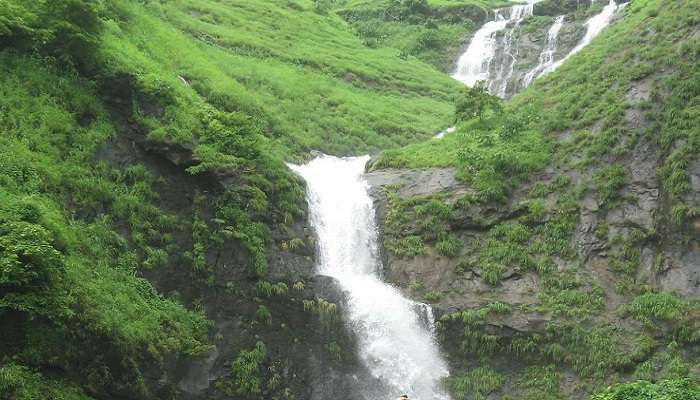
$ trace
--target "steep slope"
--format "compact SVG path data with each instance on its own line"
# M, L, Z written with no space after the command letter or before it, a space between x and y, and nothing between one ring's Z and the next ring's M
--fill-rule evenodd
M441 311L442 341L453 365L452 389L457 398L583 398L607 384L634 379L656 380L687 377L698 380L699 287L697 266L698 150L696 142L700 118L698 2L637 0L627 6L621 19L557 70L500 107L492 98L471 90L466 95L462 115L478 115L459 124L456 132L441 139L384 152L373 161L368 179L374 182L383 227L387 277L413 296L433 303Z
M265 125L266 134L296 153L311 149L340 154L390 147L425 137L448 120L451 110L450 99L459 85L420 62L401 59L390 49L367 49L350 31L342 20L331 14L319 15L308 2L272 1L263 6L257 1L218 2L181 0L162 4L158 2L116 2L115 11L121 18L107 24L104 50L107 63L119 72L124 71L144 81L144 86L167 86L178 93L196 94L221 109L243 111L254 116Z
M358 0L336 2L337 12L353 26L368 48L389 48L404 58L413 56L447 73L452 68L465 39L488 19L493 8L506 5L509 1L499 0Z
M459 85L420 61L398 59L391 51L366 49L338 16L321 14L311 2L199 1L74 0L40 1L4 0L0 2L0 144L0 323L4 334L0 349L0 397L16 399L61 398L71 399L272 398L330 398L349 390L351 369L356 373L352 343L338 319L342 311L333 283L313 276L314 238L307 226L302 182L287 170L284 160L303 159L312 148L339 154L396 146L430 136L449 119L453 108L450 101Z

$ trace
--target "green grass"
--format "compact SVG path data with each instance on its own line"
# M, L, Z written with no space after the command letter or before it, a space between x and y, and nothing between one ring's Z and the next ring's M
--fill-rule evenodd
M488 20L487 11L499 6L503 6L509 2L501 0L446 0L412 1L390 0L351 0L337 2L336 11L347 20L360 36L367 47L391 49L403 58L415 57L433 66L440 71L449 72L458 56L462 44L484 21Z
M648 399L669 400L696 400L700 399L700 387L697 382L690 379L677 379L654 383L646 381L639 381L615 385L607 388L591 397L592 400L644 400Z
M465 399L472 398L476 400L485 400L491 393L499 391L505 383L505 377L497 371L488 367L479 367L451 379L451 389L456 394L458 399Z
M184 100L201 98L220 109L245 112L260 120L267 136L273 139L277 150L289 157L311 149L346 155L392 147L427 137L448 124L452 110L451 99L460 85L420 61L399 59L392 49L367 49L338 16L317 14L309 2L270 1L263 7L253 0L238 0L224 4L212 0L198 1L179 0L169 3L117 1L113 6L120 18L108 22L104 38L104 56L111 71L134 75L142 86L156 90L171 90ZM170 129L150 134L176 141L191 141L195 138L183 118L185 103L172 108Z

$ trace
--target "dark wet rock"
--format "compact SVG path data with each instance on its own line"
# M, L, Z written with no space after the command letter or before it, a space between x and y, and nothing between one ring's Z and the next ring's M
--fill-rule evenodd
M365 174L365 178L372 188L396 185L400 185L398 192L399 196L406 198L416 196L439 193L457 187L458 183L453 168L431 168L429 169L407 170L391 169L376 171Z
M695 299L700 298L700 249L695 248L691 250L680 251L671 253L660 270L659 283L660 289L671 293L675 293L687 299Z
M218 358L219 354L218 350L216 346L212 346L209 352L200 358L193 361L187 365L185 375L178 384L178 387L186 396L193 397L200 395L211 386L213 378L212 371L215 363Z

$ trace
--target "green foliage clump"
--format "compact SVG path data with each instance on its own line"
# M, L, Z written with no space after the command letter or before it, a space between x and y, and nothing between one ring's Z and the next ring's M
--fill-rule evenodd
M522 400L558 400L564 398L561 386L562 375L556 365L548 365L543 367L537 366L527 367L523 372L518 382L525 388L524 392L522 396Z
M477 118L482 122L487 111L498 115L502 110L501 99L488 93L485 82L480 81L473 87L469 87L465 86L461 95L456 102L455 111L455 121L459 122L471 120L473 118Z
M428 303L436 303L440 301L442 297L441 293L435 292L426 292L424 296L424 300Z
M593 395L590 400L692 400L696 400L700 399L700 387L697 383L690 379L679 379L675 380L669 380L656 383L645 381L640 381L618 384L607 388L599 393Z
M629 304L625 306L625 311L634 317L646 323L650 324L656 321L674 321L683 317L687 311L687 305L683 303L680 299L675 296L665 293L656 293L650 292L637 297Z
M459 253L463 246L463 242L454 234L450 233L443 236L436 244L436 249L439 254L449 257L456 257Z
M251 350L241 350L236 358L231 365L231 380L219 381L218 387L229 395L244 399L256 399L261 395L265 386L265 382L263 366L267 358L267 349L265 345L262 341L258 341Z
M476 400L485 400L488 395L501 389L505 382L505 377L497 371L488 367L478 367L461 375L451 379L451 388L456 395L458 399L465 399L472 398Z
M91 400L92 398L86 395L81 389L59 381L48 380L40 374L20 365L11 363L0 367L0 391L4 398L16 400L40 400L49 399L72 400Z
M410 206L413 206L417 220L416 223L424 239L431 240L444 236L445 232L449 229L449 224L453 221L454 211L452 207L439 198L415 198L406 202L404 209L408 211Z
M7 47L14 48L24 51L38 51L45 54L57 57L69 62L90 63L94 62L93 53L98 44L98 39L102 26L101 18L104 11L104 4L102 0L93 1L89 0L41 0L33 1L11 0L3 0L0 10L0 39Z
M595 286L586 285L584 280L571 270L567 272L545 278L543 288L539 294L540 305L538 307L544 312L551 312L555 315L562 315L566 317L579 317L593 314L603 309L605 305L605 294L602 288Z
M480 308L469 309L458 312L443 315L438 322L438 327L444 335L450 324L456 323L461 332L460 341L460 350L467 356L477 355L478 356L485 356L490 355L503 347L502 338L497 335L491 334L484 330L488 316L501 316L510 314L512 311L510 306L499 302L495 302Z
M330 328L332 324L336 321L339 316L338 313L338 309L336 304L321 298L317 298L313 300L303 300L303 305L304 311L310 312L318 317L321 323L324 328Z
M519 267L527 270L535 267L535 261L530 254L528 248L527 244L530 239L532 234L529 228L521 224L507 224L498 225L491 230L491 234L479 256L477 262L477 266L481 271L483 279L491 285L495 285L499 283L504 273L510 268Z
M413 257L425 254L425 246L420 236L411 235L400 238L388 238L385 243L386 248L398 257L404 258L409 257Z
M598 192L599 201L602 207L608 207L611 205L612 201L616 199L619 191L625 185L625 173L623 167L619 165L613 165L606 167L596 173L593 178Z
M585 326L572 322L561 322L557 323L550 323L547 328L547 338L550 343L544 346L542 352L556 362L565 362L583 377L589 377L601 381L607 376L615 371L623 370L639 360L647 356L651 349L644 341L638 343L637 352L630 352L627 345L627 338L629 333L618 327L610 325L594 326Z

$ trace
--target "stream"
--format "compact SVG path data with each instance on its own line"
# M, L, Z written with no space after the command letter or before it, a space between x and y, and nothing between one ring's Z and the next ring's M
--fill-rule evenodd
M381 276L382 266L378 242L378 233L373 205L368 191L369 187L363 176L369 156L343 158L321 155L303 166L289 165L292 169L304 178L307 184L307 197L310 213L310 221L319 239L317 273L335 278L343 291L348 305L348 324L357 339L360 360L377 381L361 383L364 399L394 399L405 393L413 400L448 400L448 396L442 388L443 381L448 375L447 365L441 355L433 333L433 319L431 307L408 299L396 288L382 281Z

